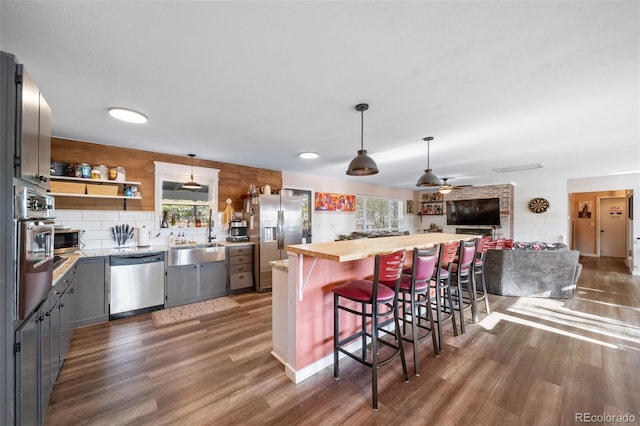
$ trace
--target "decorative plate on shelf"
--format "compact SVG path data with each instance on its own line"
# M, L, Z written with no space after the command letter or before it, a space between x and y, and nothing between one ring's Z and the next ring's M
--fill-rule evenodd
M530 211L534 213L542 213L547 211L549 207L549 201L543 198L535 198L531 200L530 199L528 206Z

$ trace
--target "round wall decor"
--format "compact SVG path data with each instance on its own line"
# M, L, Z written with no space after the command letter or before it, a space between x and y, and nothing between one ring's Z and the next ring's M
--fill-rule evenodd
M549 206L549 201L543 198L535 198L531 200L530 199L528 206L529 210L534 213L542 213L548 210Z

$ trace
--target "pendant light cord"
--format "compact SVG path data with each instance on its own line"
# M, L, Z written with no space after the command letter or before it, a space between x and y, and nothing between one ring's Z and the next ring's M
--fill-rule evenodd
M361 150L364 150L363 143L363 128L364 130L363 123L363 112L365 111L360 111L361 113Z

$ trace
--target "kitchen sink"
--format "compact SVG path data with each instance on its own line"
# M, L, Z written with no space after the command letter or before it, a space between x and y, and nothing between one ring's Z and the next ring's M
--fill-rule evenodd
M225 249L223 245L219 243L203 243L203 244L172 246L168 253L168 266L173 266L197 264L210 262L225 261Z
M216 242L212 242L210 243L205 243L187 244L183 244L170 246L170 250L180 250L196 248L201 248L220 247L224 247L223 243Z

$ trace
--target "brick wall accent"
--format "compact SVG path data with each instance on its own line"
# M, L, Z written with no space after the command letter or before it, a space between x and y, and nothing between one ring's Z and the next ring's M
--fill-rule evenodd
M446 201L500 197L500 227L496 227L493 232L494 238L510 238L514 235L513 222L514 200L514 186L511 184L503 184L501 185L476 186L454 190L448 194L444 194L444 207L446 215ZM488 226L475 226L453 225L450 226L445 224L443 231L448 232L455 233L455 228L488 228Z

